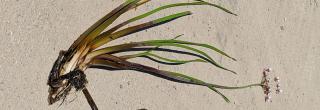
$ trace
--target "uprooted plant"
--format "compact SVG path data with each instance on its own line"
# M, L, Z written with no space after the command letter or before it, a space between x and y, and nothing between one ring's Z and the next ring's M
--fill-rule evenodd
M103 17L82 34L80 36L71 46L67 51L61 51L58 58L55 62L48 78L49 92L48 101L50 105L60 100L64 100L72 89L83 92L92 109L97 109L97 107L85 85L88 83L84 71L88 68L102 67L111 68L115 70L133 70L143 72L173 81L183 83L198 85L207 87L222 96L225 101L229 102L228 98L218 91L218 89L238 89L256 86L262 87L263 83L252 84L250 85L238 87L231 87L213 84L176 72L162 70L129 61L131 59L141 57L147 57L155 59L159 61L167 63L182 64L194 62L205 62L213 65L221 69L234 73L237 73L222 66L219 64L205 52L194 47L200 47L209 49L235 61L235 59L222 51L211 45L185 41L175 39L161 40L151 40L138 42L134 42L117 45L101 47L109 42L125 36L163 24L184 16L191 15L191 11L186 11L170 15L154 20L137 25L125 28L121 30L120 29L128 24L154 14L165 9L183 6L198 5L206 5L215 7L223 11L233 15L237 15L218 5L199 0L195 0L192 2L169 4L155 9L143 14L130 19L119 24L105 31L104 30L112 24L116 19L129 10L134 9L150 1L151 0L128 0ZM189 60L178 60L164 57L153 52L155 51L175 52L174 53L190 55L198 58L197 59ZM114 54L124 52L136 48L148 48L141 53L129 54L120 56ZM164 47L176 47L184 50L171 50Z

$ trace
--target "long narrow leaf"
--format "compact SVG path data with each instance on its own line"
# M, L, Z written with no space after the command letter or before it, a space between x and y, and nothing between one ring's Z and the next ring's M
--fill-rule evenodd
M229 103L230 101L225 95L220 92L213 86L208 86L211 85L215 85L213 84L207 83L203 81L189 76L174 72L166 71L164 72L166 72L172 76L174 77L178 77L182 79L185 79L185 81L190 81L186 83L188 83L192 84L201 85L205 86L217 93L222 97L223 97L224 100Z
M105 54L100 56L99 55L99 59L104 58L108 61L113 61L118 63L118 69L127 69L140 71L152 74L153 75L154 75L167 78L170 80L183 83L199 85L205 86L222 96L226 102L230 102L228 98L212 86L208 86L209 83L207 83L198 79L185 75L179 73L167 71L155 69L155 68L139 64L130 62L123 60L122 59L115 56ZM107 67L109 63L105 63L106 65Z
M105 29L113 23L116 19L120 17L120 15L121 15L131 9L135 8L140 5L139 2L145 3L150 0L132 0L132 2L128 2L128 5L124 7L120 10L111 16L107 19L106 19L94 30L89 34L88 35L88 42L89 42L97 36Z
M262 86L262 84L253 84L244 86L234 87L225 86L214 84L208 83L198 79L179 73L156 69L155 68L139 64L130 62L123 59L122 58L107 54L103 54L105 55L101 55L94 58L91 64L99 64L105 66L110 66L118 68L116 69L131 70L135 70L144 72L152 74L152 75L161 76L177 82L192 84L196 85L200 85L205 86L222 96L226 102L230 102L228 98L216 89L216 88L225 89L242 89L251 87L256 86Z
M221 96L226 102L230 103L230 100L222 93L215 88L210 86L207 87L212 90Z
M144 56L149 57L154 57L161 60L166 61L168 63L172 63L183 64L193 62L208 62L206 61L201 59L187 60L179 60L173 59L162 57L158 55L148 52L142 52L144 53L140 53L131 55L120 56L120 58L126 59L130 59L140 57L146 57Z
M178 47L193 51L202 55L209 59L209 62L216 66L217 67L233 73L236 74L236 72L228 69L220 65L215 61L206 53L202 51L192 47L185 45L178 44L172 43L155 43L145 42L145 45L158 46L169 46Z
M158 55L152 53L151 54L152 50L159 48L161 46L156 46L158 47L153 48L155 49L149 50L145 52L129 55L120 56L120 58L122 58L126 60L135 58L140 57L154 57L163 61L160 62L170 63L183 64L193 62L203 62L208 63L207 61L202 59L186 60L181 60L173 59L162 57ZM179 35L169 40L174 40L182 36L184 34L180 34L182 35Z
M218 52L218 53L223 55L227 57L232 59L232 60L236 61L236 59L230 56L224 52L217 48L213 46L206 44L197 43L185 41L177 40L148 40L150 41L146 41L144 42L153 43L174 43L183 44L194 45L204 47L212 50Z
M109 13L98 21L88 29L74 42L70 48L70 49L74 49L77 46L86 46L86 43L89 42L97 36L105 29L111 24L121 15L129 10L137 7L151 0L128 0L128 1L122 4L118 7Z
M110 35L109 34L105 35L101 34L102 37L99 37L99 39L94 39L91 43L91 49L95 49L115 39L117 39L121 37L125 36L132 33L139 32L139 31L154 27L155 26L172 21L172 20L185 16L189 15L192 13L189 11L185 11L180 13L174 14L161 18L148 22L138 25L130 27L127 28L114 33Z
M70 63L67 68L67 72L73 68L74 68L77 63L77 61L87 54L90 50L86 47L87 45L86 43L97 36L99 34L107 27L117 18L122 14L129 10L134 8L150 0L130 0L126 2L125 2L102 18L93 25L82 34L71 46L66 53L67 59L66 57L66 61L70 61Z
M113 62L106 60L95 58L97 59L94 59L90 62L89 67L92 66L103 66L115 68L121 68L122 66L114 62Z
M103 17L94 24L89 28L82 34L80 36L71 46L70 48L72 48L70 49L74 48L79 45L79 43L83 41L86 37L88 37L90 33L92 33L99 28L100 28L104 27L102 25L105 21L109 19L116 14L119 13L120 10L122 10L131 3L133 3L133 1L136 1L137 3L137 0L131 0L129 1L128 1L124 3L119 6Z
M89 53L88 54L86 58L87 59L89 60L95 57L103 54L107 54L113 52L122 50L129 49L135 47L139 47L144 45L137 43L128 43L126 44L122 44L108 47L96 50Z
M237 16L238 15L234 13L223 7L216 4L211 3L203 1L204 0L194 0L197 1L204 2L208 4L209 5L213 6L222 10L230 14Z
M163 43L145 42L139 42L137 43L133 43L118 45L101 49L94 51L88 54L87 57L90 61L90 58L104 54L121 50L123 50L135 47L148 46L170 46L182 48L195 52L202 55L209 60L209 62L217 67L233 73L235 74L237 73L224 67L220 65L216 62L206 53L202 51L192 47L186 45L171 43Z
M199 5L208 5L217 7L219 5L213 5L210 3L202 1L197 1L199 2L183 3L179 3L171 4L163 6L160 7L150 11L143 14L130 19L124 22L117 25L105 32L104 33L105 35L110 34L122 27L128 24L138 20L142 19L158 12L165 9L177 7L182 6ZM219 6L218 8L222 9L223 10L227 10L223 8ZM226 12L230 13L231 11L228 10ZM99 35L98 37L100 37Z

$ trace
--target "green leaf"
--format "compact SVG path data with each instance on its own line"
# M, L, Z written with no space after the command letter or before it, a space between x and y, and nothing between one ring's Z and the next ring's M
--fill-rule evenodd
M185 3L179 3L171 4L163 6L160 7L148 12L143 14L130 19L108 30L97 37L97 39L99 39L104 36L109 35L117 30L122 27L128 24L138 20L142 19L151 15L165 9L176 7L182 6L199 5L208 5L216 7L226 12L234 15L237 15L228 10L218 5L210 3L203 1L197 1L199 2ZM131 1L133 0L129 0Z
M232 60L236 61L236 59L230 56L224 52L213 46L206 44L197 43L185 41L177 40L148 40L150 41L146 41L144 42L157 43L174 43L183 44L194 45L204 47L212 50L218 52L218 53L223 55L227 57L232 59Z
M206 57L209 61L209 62L217 67L233 73L236 74L237 74L236 72L228 69L220 65L215 61L206 53L202 51L192 47L185 45L178 44L172 43L158 43L148 42L144 42L144 45L149 46L169 46L178 47L193 51L202 55Z
M230 100L222 93L215 88L210 86L207 87L212 90L218 94L228 103L230 103Z
M211 3L203 1L204 0L194 0L197 1L203 2L211 6L213 6L222 10L230 14L237 16L238 15L225 8L216 4Z
M178 18L188 15L192 14L191 13L190 11L185 11L180 13L174 14L161 18L148 22L134 26L130 27L127 28L114 33L110 35L108 33L107 35L101 34L99 38L93 40L90 45L92 49L95 49L113 40L139 31L148 29L161 24L166 23Z
M207 83L203 81L189 76L174 72L166 71L169 75L170 74L171 77L178 77L175 79L185 79L180 81L186 81L184 82L189 83L199 85L205 86L217 93L222 97L223 97L224 100L229 103L230 101L226 96L217 90L214 86L209 86L211 85L215 85L213 84Z
M116 69L129 70L134 70L142 72L149 73L153 75L158 76L160 75L162 78L166 78L166 79L178 82L190 84L197 85L205 86L222 96L226 102L230 102L228 98L216 89L216 88L225 89L242 89L255 86L262 86L262 84L253 84L245 86L235 87L231 87L214 84L208 83L198 79L180 73L161 70L151 67L140 64L130 62L125 60L125 59L108 54L102 54L104 55L100 55L94 58L90 64L89 67L92 65L99 65L111 67L115 67Z
M91 52L87 54L86 59L87 60L89 60L97 56L104 54L106 54L117 51L128 49L135 47L143 46L141 44L135 43L128 43L126 44L122 44L108 47L96 50Z
M223 94L216 89L216 88L225 89L241 89L257 86L262 86L262 84L253 84L244 86L234 87L225 86L214 84L208 83L198 79L182 74L174 72L167 71L163 71L167 73L169 77L180 81L192 84L200 85L205 86L214 91L223 97L226 102L230 102L230 100Z
M147 72L153 74L157 76L158 75L172 79L179 82L191 84L206 86L210 89L214 91L220 95L228 102L229 102L228 98L220 92L213 87L211 86L207 86L208 83L205 82L189 76L174 72L167 71L155 69L155 68L139 64L126 61L118 57L106 54L105 54L93 59L94 60L90 63L91 65L89 66L95 65L110 66L114 67L118 69L128 69L142 71ZM112 61L114 62L118 62L116 63L112 63ZM111 64L113 65L110 65Z
M144 57L145 56L150 57L154 57L161 60L166 61L169 63L173 63L184 64L192 62L208 62L206 61L201 59L187 60L181 60L171 59L163 57L160 56L149 52L145 52L141 53L130 55L121 56L120 58L129 59L140 57Z
M168 61L165 63L172 63L183 64L193 62L202 62L209 63L206 61L201 59L187 60L181 60L173 59L162 57L158 55L152 53L151 54L152 50L148 50L148 51L140 53L129 55L120 56L120 58L122 58L126 60L139 57L154 57L164 61L161 62L163 62ZM184 34L179 35L177 36L170 40L174 40L182 36ZM156 49L160 47L161 46L158 46L153 49Z
M185 45L173 43L167 42L169 43L152 42L144 41L146 42L141 42L131 43L119 45L108 47L94 51L88 54L87 57L89 59L90 59L96 56L104 54L108 54L108 53L122 50L129 49L134 47L149 46L158 46L156 47L163 46L171 46L175 47L184 48L184 49L192 51L202 55L208 59L203 59L206 60L212 64L217 67L233 73L235 74L237 73L224 67L220 65L216 62L206 53L202 51L192 47Z
M243 89L257 86L264 86L260 83L256 83L258 84L252 84L241 86L229 87L231 86L225 86L212 84L208 84L208 86L211 86L216 88L225 89Z
M138 2L143 1L141 0L133 0L126 3L124 4L128 4L121 8L123 9L116 11L118 12L110 12L111 15L108 15L101 19L101 22L100 20L97 22L101 24L91 32L88 35L89 38L87 39L90 41L100 34L101 32L113 23L116 19L120 17L120 15L121 15L129 10L137 7L138 6Z
M179 3L171 4L159 7L155 9L140 15L130 19L119 24L110 29L103 33L105 35L111 34L112 33L124 26L135 21L142 19L158 12L165 9L177 7L182 6L198 5L208 5L210 4L201 1L201 2L184 3ZM98 37L100 37L99 35Z

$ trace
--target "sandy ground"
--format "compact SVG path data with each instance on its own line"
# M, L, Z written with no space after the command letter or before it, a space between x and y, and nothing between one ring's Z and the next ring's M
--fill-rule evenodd
M226 103L219 95L204 87L176 83L142 73L129 71L119 71L113 72L90 69L86 71L89 82L88 87L99 108L103 110L109 109L116 110L133 110L143 108L151 110L248 110L318 110L320 106L319 66L320 62L320 0L210 0L210 2L221 4L240 15L236 17L225 13L215 8L206 6L197 6L169 9L137 23L165 16L174 11L178 12L190 9L195 14L177 20L168 24L135 34L112 43L116 43L152 39L168 39L180 34L186 34L180 39L212 44L238 59L237 63L213 53L215 59L222 64L238 72L237 76L207 64L197 63L180 66L168 66L154 63L145 59L138 59L134 61L163 69L183 72L188 75L196 77L212 83L237 86L251 83L260 82L262 69L269 66L274 70L272 74L281 78L281 82L284 93L279 95L273 95L273 103L265 103L262 88L253 88L241 90L222 91L231 99L231 103ZM0 0L0 51L0 108L12 110L25 109L29 110L60 109L86 110L90 108L84 97L81 93L72 93L66 102L59 108L59 103L49 106L47 102L48 88L46 84L48 74L54 61L58 55L59 50L66 50L76 38L92 24L105 14L125 0ZM155 0L136 10L122 16L120 21L165 4L159 0ZM165 0L166 3L171 3L188 0ZM170 56L173 54L164 54Z

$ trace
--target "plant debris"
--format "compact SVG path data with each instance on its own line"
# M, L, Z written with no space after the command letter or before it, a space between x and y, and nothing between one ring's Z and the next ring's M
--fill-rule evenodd
M84 71L89 68L101 68L109 70L133 70L151 74L152 75L173 81L183 83L198 85L207 87L222 96L226 102L230 102L228 98L217 90L220 89L237 89L246 88L254 86L262 86L261 83L238 87L230 87L208 83L203 81L180 73L163 70L136 63L129 61L130 59L142 57L148 57L158 61L170 64L172 63L177 64L183 64L195 62L200 62L212 64L214 66L219 68L236 74L236 72L226 68L219 64L205 52L199 49L196 49L195 46L209 49L236 62L236 59L215 47L211 45L185 41L177 40L179 36L173 39L165 40L151 40L138 42L134 42L110 46L103 46L114 40L124 37L131 34L167 23L182 17L193 14L189 11L180 12L163 17L137 25L126 28L120 30L123 26L142 19L165 9L183 6L198 5L203 5L212 6L232 15L237 15L218 5L200 0L195 0L192 2L178 3L166 5L155 9L125 21L105 31L104 30L110 26L117 19L123 14L130 10L135 9L152 0L127 0L125 2L100 19L87 30L71 45L69 49L65 51L61 51L53 66L48 78L49 92L48 101L50 105L60 100L63 102L71 90L82 91L92 109L97 110L98 108L86 87L88 83ZM168 52L193 56L198 58L196 59L186 60L167 58L153 52L155 51ZM120 56L116 56L115 53L119 53L138 48L150 48L142 51L144 52L136 54L131 54ZM175 47L181 49L175 50L171 50L164 47Z

